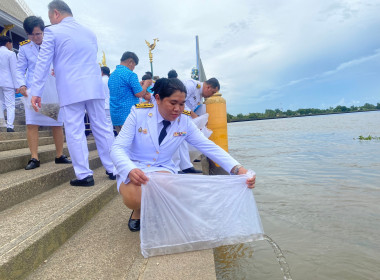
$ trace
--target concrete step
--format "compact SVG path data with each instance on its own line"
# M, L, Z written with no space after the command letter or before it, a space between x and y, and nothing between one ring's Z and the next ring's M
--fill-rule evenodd
M154 257L145 260L140 251L140 242L139 233L129 231L127 224L131 211L125 207L119 194L108 204L90 221L50 257L35 271L28 276L28 280L57 279L98 279L129 280L133 279L146 280L188 279L195 280L216 280L213 251L207 250L178 254Z
M28 148L28 143L27 139L16 139L12 140L0 140L0 152L2 151L6 151L19 149L24 148ZM54 140L52 136L47 136L49 137L39 137L38 145L41 146L45 145L54 144Z
M0 152L0 174L20 169L24 169L26 165L30 159L30 152L28 148L19 149L10 151L4 151ZM45 163L54 160L56 155L55 150L55 144L40 146L39 149L39 159L41 163ZM89 150L96 150L96 143L92 140L88 141ZM69 155L66 143L64 145L64 154Z
M112 181L108 179L102 167L95 170L94 175L95 183L95 187L73 187L66 183L52 189L22 203L16 205L0 213L0 219L2 223L0 230L0 279L19 279L23 278L47 259L49 255L64 243L102 208L106 204L117 194L116 185L116 181ZM117 243L111 245L117 248ZM66 279L59 276L58 279ZM85 275L84 278L89 279Z
M12 133L0 132L0 141L6 140L21 139L26 139L27 137L26 131L22 131L24 132L14 132ZM39 133L39 137L45 137L52 136L52 131L50 130L40 130Z
M21 132L26 131L26 125L21 125L15 124L14 127L15 132ZM41 130L50 130L51 128L47 126L42 126L38 129ZM0 127L0 132L6 132L6 127ZM8 133L10 133L9 131Z
M6 209L37 195L75 178L74 170L71 164L56 164L52 161L47 163L43 164L38 168L31 170L17 170L4 174L0 179L0 211ZM102 164L96 150L90 152L89 157L90 168L95 169L101 167Z

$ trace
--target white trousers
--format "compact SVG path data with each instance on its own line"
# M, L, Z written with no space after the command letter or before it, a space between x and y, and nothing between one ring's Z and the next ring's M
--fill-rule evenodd
M106 115L106 119L108 126L109 126L112 133L112 134L114 133L113 130L113 126L110 114L110 109L105 109Z
M15 90L14 88L0 87L0 101L1 105L0 107L1 109L0 118L4 119L3 103L4 101L7 112L7 128L14 128L14 125L13 125L15 117Z
M113 172L113 164L110 157L110 149L114 139L114 135L110 131L109 126L106 121L106 115L104 107L104 99L94 99L68 105L61 107L66 135L66 139L71 159L77 179L82 179L93 174L89 167L89 154L85 132L84 116L86 110L90 120L92 133L94 136L99 156L104 167L109 172Z
M178 149L174 154L172 158L173 161L177 169L177 171L179 171L193 167L193 165L191 162L188 147L188 145L186 141L183 141L181 145L180 145Z

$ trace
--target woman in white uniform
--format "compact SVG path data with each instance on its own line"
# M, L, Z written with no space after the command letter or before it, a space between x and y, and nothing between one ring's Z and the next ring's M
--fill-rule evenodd
M40 46L43 40L43 31L45 26L42 19L34 16L30 16L25 19L23 23L24 29L28 35L29 39L20 43L17 66L17 70L18 82L20 86L19 92L27 97L26 89L31 88L31 84L33 80L34 70L39 52ZM63 126L63 122L58 117L58 121L36 112L31 108L25 107L25 113L27 129L27 135L28 145L31 152L31 159L25 168L27 170L33 169L40 166L40 162L38 156L38 130L39 126L52 126L53 135L56 151L55 164L70 164L71 162L63 153L63 148L64 138L62 126Z
M118 191L122 195L124 203L128 208L133 209L128 225L130 231L140 231L141 184L147 183L148 179L145 173L154 172L162 172L177 173L172 157L180 145L185 140L195 147L212 160L217 163L224 169L232 174L246 174L247 170L243 167L225 151L204 136L191 119L190 112L184 110L186 95L186 89L182 82L175 78L168 79L164 78L157 80L153 88L155 102L151 104L136 104L132 109L111 149L111 157L116 169ZM255 182L255 176L247 180L248 187L253 189Z

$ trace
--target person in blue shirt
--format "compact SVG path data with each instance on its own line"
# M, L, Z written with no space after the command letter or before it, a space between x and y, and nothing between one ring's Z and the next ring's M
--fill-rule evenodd
M137 74L133 72L136 65L138 65L139 59L135 53L127 51L122 55L120 65L117 66L110 76L108 83L110 91L110 110L112 122L118 132L120 131L123 124L128 116L133 105L139 103L139 98L143 98L150 101L151 95L146 89L152 84L152 79L146 80L141 85L140 83Z

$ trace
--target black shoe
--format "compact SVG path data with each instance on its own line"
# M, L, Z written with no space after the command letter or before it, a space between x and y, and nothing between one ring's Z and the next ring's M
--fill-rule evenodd
M186 174L182 171L178 171L178 174Z
M115 175L111 172L106 171L106 173L109 177L110 180L116 180L116 175Z
M25 166L25 170L29 170L34 169L38 167L40 167L40 161L34 158L32 158L28 163L26 167Z
M181 171L183 172L186 173L204 173L200 170L196 170L194 167L190 167L192 168L188 168Z
M202 160L196 159L192 162L202 162L200 161Z
M71 164L72 162L72 161L68 159L65 155L61 155L59 158L55 158L55 163L58 164Z
M70 185L75 186L83 187L87 187L94 186L94 180L92 175L90 175L85 178L80 180L78 179L74 179L70 181Z
M14 129L10 128L7 128L7 132L15 132Z
M128 226L129 230L133 232L140 231L140 219L132 219L132 216L134 211L132 211L131 215L128 222Z

